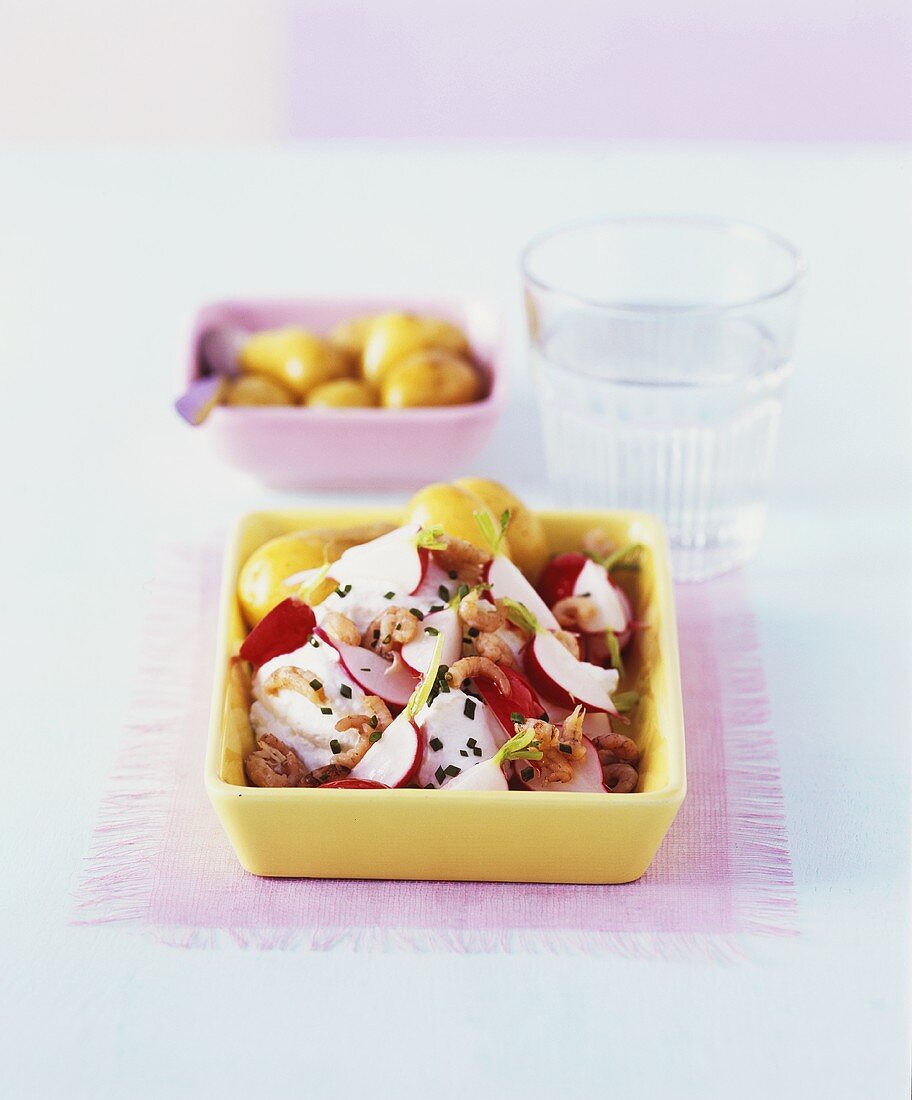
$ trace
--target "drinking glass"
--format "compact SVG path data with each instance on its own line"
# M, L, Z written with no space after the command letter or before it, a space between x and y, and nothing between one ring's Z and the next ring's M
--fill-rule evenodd
M745 224L683 218L633 217L582 223L547 232L531 240L522 255L530 354L540 400L549 478L554 495L563 504L651 511L664 519L676 578L699 581L729 570L753 555L761 534L784 388L790 372L803 263L794 246L770 233Z

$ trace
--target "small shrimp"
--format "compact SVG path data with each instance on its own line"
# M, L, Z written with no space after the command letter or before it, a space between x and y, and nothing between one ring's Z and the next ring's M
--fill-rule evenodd
M579 642L576 636L572 633L565 630L560 630L555 632L555 637L574 658L580 659L580 651Z
M484 678L490 680L504 696L509 696L512 690L509 680L498 666L491 660L482 656L468 656L456 661L448 670L446 676L447 681L452 687L459 688L467 680L475 678Z
M258 749L248 755L245 761L245 768L248 778L253 785L260 787L277 788L296 787L301 785L304 778L304 771L300 761L295 752L286 744L271 734L264 734L258 741Z
M600 752L600 759L603 752L612 756L614 760L630 764L635 766L639 760L639 751L635 742L627 736L612 731L595 739L595 743Z
M492 661L496 664L514 669L518 668L513 651L503 638L495 633L480 633L474 640L474 648L477 655Z
M466 625L485 633L492 633L502 628L507 622L506 614L502 606L485 599L481 599L477 590L472 590L460 601L458 610L459 616Z
M345 615L339 612L331 611L325 615L320 624L323 629L332 639L343 644L356 646L361 644L361 635L355 623Z
M558 601L552 609L553 614L562 627L576 631L591 632L598 618L598 610L592 598L585 596L567 597Z
M480 567L491 561L491 555L468 541L447 535L443 535L447 546L443 550L435 551L437 561L443 568L448 569L458 570L465 566Z
M371 734L381 733L392 723L392 716L385 702L377 696L366 696L364 700L365 712L344 717L336 723L335 728L340 734L354 729L358 734L358 741L353 747L336 755L334 763L351 769L359 762L371 746Z
M315 769L303 776L299 786L310 787L318 787L328 782L345 778L349 773L350 769L334 763Z
M516 731L531 732L544 756L536 765L542 782L546 784L569 782L573 777L573 764L584 758L585 749L582 743L582 725L585 713L578 707L560 726L541 720L526 720Z
M288 690L293 691L304 696L317 705L323 705L326 701L325 693L321 682L311 671L290 665L280 667L271 673L264 683L264 690L266 694L273 696L278 695L281 690Z
M579 745L582 741L583 735L583 727L586 714L585 710L579 704L564 721L561 728L560 741L565 744Z
M611 793L630 793L636 790L638 782L638 772L632 765L622 762L606 764L602 769L606 786Z
M419 620L410 610L392 605L386 609L371 622L364 635L364 643L377 653L388 655L396 646L400 647L414 638L418 630Z
M617 547L603 528L595 528L585 533L580 541L583 552L600 561L608 557Z

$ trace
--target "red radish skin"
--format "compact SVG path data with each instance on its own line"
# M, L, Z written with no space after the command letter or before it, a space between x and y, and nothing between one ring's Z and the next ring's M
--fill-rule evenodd
M544 784L537 775L530 780L523 780L521 776L522 770L530 764L526 761L516 761L513 765L515 776L520 786L526 790L550 793L607 793L600 763L595 746L587 737L583 737L582 742L586 750L584 758L573 765L573 778L567 783L558 783Z
M291 597L280 603L267 614L247 637L240 649L241 658L248 661L257 669L274 658L294 651L305 644L315 628L316 622L314 612L310 606Z
M316 628L315 636L336 650L347 673L367 695L376 695L390 706L400 708L405 707L420 678L401 661L390 662L366 647L348 645L334 640L321 628Z
M393 721L352 770L348 779L363 780L381 784L387 787L403 787L412 781L419 767L421 758L421 740L417 726L403 714Z
M608 691L583 661L576 660L551 633L539 633L531 640L524 652L524 665L532 685L547 699L571 708L578 702L588 710L603 711L613 714L618 714Z
M391 789L385 783L362 779L345 778L322 784L322 789Z
M547 606L552 607L560 600L572 596L577 577L589 559L580 552L568 552L557 555L547 563L538 581L538 589Z
M473 681L475 688L489 707L507 734L512 737L515 731L512 714L519 713L525 718L541 718L546 709L538 698L528 680L517 671L503 666L501 670L507 678L511 687L511 696L504 696L492 681L482 678Z
M508 559L502 555L494 558L488 565L486 579L494 595L498 598L506 597L524 605L535 617L543 628L554 630L559 629L559 625L548 605L518 568Z

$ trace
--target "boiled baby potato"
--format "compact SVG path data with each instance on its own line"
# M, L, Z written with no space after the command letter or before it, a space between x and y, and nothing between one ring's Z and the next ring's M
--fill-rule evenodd
M329 338L332 343L342 348L358 361L361 359L369 333L376 319L376 315L371 315L353 318L339 323L332 329Z
M469 477L458 479L454 482L456 486L479 497L499 521L505 509L511 511L508 532L513 560L530 581L535 582L548 558L548 545L541 522L521 500L500 483L486 479Z
M413 496L406 509L406 520L427 527L440 525L448 535L463 539L484 550L490 550L472 513L476 511L488 512L495 526L499 526L497 517L492 514L480 497L456 485L443 483L435 483L425 487ZM509 542L507 536L501 545L501 550L506 556L511 557Z
M333 408L371 407L378 405L377 394L369 384L361 380L345 378L324 383L314 388L310 393L305 402L308 407Z
M252 628L276 605L295 593L296 588L283 583L288 577L304 570L318 568L339 558L343 552L351 547L378 537L392 529L390 524L379 523L340 529L318 529L294 532L276 537L263 544L247 559L239 574L237 589L238 599L247 622ZM318 603L334 589L335 582L327 578L311 597L311 602Z
M381 398L383 406L394 408L443 406L466 404L477 400L481 394L481 378L477 369L460 355L450 351L437 349L426 349L413 352L391 367L385 374L381 390Z
M300 400L319 384L335 379L352 375L357 367L351 356L341 348L298 327L287 327L252 334L241 349L239 360L244 373L264 375L278 381Z
M362 371L365 379L378 386L390 368L412 352L422 349L439 348L462 354L469 354L469 346L466 336L460 328L447 321L404 313L388 313L376 317L369 329L363 350Z
M224 401L225 404L236 406L286 406L296 404L295 399L287 389L278 382L269 377L258 375L244 375L229 383Z

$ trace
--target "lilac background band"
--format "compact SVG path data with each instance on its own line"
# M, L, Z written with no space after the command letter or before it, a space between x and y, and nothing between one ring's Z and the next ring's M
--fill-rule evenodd
M669 0L644 0L623 4L605 0L399 0L289 0L287 43L289 131L293 137L309 139L600 140L640 139L901 140L912 138L912 6L904 0L875 0L850 5L844 0L779 0L733 4L719 0L682 4Z
M730 959L744 956L744 934L789 935L796 930L796 909L779 774L754 623L738 576L677 590L685 702L689 792L681 812L645 877L625 886L569 886L528 884L257 879L241 869L204 793L202 777L210 688L198 658L213 651L217 600L218 554L186 546L165 555L152 586L144 652L131 719L124 731L123 750L104 801L77 899L76 923L129 925L179 947L208 947L226 943L254 947L326 950L338 945L389 950L573 952Z

